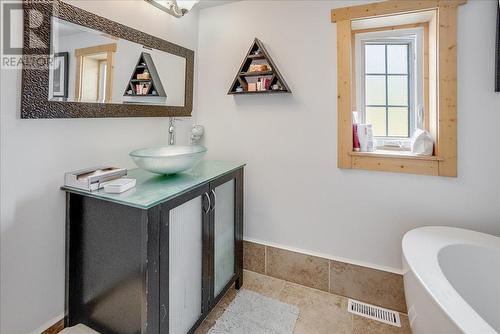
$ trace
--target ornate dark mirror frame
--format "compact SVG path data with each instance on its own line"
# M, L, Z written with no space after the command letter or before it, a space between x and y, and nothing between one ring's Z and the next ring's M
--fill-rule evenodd
M31 1L23 0L24 16L24 40L22 81L21 118L95 118L118 117L157 117L180 116L191 116L193 99L194 51L99 16L57 0L39 1ZM55 17L143 45L147 47L164 51L185 58L186 62L185 71L185 83L184 106L168 106L106 103L48 101L49 87L49 70L46 65L36 69L25 64L38 59L42 62L50 57L51 29L52 17ZM42 47L36 48L30 48L30 36L34 35L43 43ZM33 23L34 12L39 19L36 29L30 26L30 16Z

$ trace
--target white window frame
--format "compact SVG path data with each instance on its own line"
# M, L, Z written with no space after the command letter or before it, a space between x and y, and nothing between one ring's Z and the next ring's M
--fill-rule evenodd
M359 117L361 122L364 123L366 119L365 86L365 65L364 45L370 43L396 44L407 43L410 45L409 52L410 56L409 73L409 78L410 82L409 89L409 114L410 130L409 137L375 137L377 140L377 147L382 149L386 148L407 150L410 146L410 139L416 128L423 128L424 87L423 86L424 76L423 72L424 62L424 28L419 27L415 28L359 33L355 36L356 103Z

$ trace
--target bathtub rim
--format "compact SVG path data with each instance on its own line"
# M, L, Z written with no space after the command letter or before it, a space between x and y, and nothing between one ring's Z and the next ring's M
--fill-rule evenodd
M487 234L459 228L440 226L427 226L414 229L405 234L402 241L403 257L407 266L405 270L411 270L417 280L427 292L433 301L459 329L465 333L498 334L495 330L464 300L447 279L440 266L438 257L439 251L448 246L459 244L477 246L483 248L492 248L500 251L500 238Z

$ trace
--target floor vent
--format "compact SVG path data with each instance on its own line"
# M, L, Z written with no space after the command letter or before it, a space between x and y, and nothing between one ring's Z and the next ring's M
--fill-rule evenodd
M348 311L351 313L371 319L385 323L394 326L401 327L400 317L398 312L376 306L358 301L357 300L349 299L348 302Z

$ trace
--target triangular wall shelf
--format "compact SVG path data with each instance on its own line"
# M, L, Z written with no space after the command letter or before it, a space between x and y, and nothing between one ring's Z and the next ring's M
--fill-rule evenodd
M167 97L152 58L150 54L145 52L142 52L136 65L133 71L127 87L125 89L124 96L131 97ZM141 78L141 76L146 70L149 74L149 77Z
M291 91L274 63L265 48L263 43L258 39L256 37L246 56L229 90L228 94L232 94L236 95L243 94L280 93L291 93ZM253 86L252 83L258 85L263 90L249 90L249 86ZM259 65L263 68L267 66L266 70L258 70ZM257 84L260 80L262 84Z

